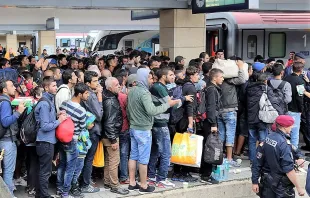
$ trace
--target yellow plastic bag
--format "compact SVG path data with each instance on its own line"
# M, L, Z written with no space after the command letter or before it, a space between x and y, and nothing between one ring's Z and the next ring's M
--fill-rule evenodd
M104 167L104 150L102 141L99 141L95 155L94 154L93 166L98 167Z
M201 163L202 151L203 147L203 138L202 136L186 133L180 134L182 133L176 133L173 140L171 161L172 163L187 166L196 167L200 167Z

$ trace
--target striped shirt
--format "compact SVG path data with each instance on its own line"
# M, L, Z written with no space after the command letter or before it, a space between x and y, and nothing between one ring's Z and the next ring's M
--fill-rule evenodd
M74 135L78 135L77 136L86 128L86 111L80 104L73 102L70 100L63 102L60 107L60 110L65 110L68 116L70 116L74 124Z

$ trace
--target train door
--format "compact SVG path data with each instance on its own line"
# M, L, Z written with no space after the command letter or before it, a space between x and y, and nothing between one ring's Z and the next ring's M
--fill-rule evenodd
M247 61L253 61L253 59L258 55L263 55L261 56L265 57L265 30L242 30L242 43L241 48L242 54L242 58Z
M207 31L206 40L206 52L211 56L215 56L216 51L219 49L219 30L214 30L212 31Z

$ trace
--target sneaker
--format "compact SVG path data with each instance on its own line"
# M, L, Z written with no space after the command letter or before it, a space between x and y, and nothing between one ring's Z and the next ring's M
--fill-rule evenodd
M159 184L163 185L165 187L170 188L174 188L175 186L175 184L171 182L167 179L166 180L160 181Z
M148 188L144 189L140 187L139 192L140 194L144 194L151 193L155 191L155 187L153 186L148 186L146 187Z
M244 154L236 155L235 153L234 157L235 161L236 159L249 160L249 156L247 156Z
M21 177L19 178L14 180L15 187L16 186L22 186L26 187L27 186L27 182L22 178Z
M241 165L236 162L237 161L232 160L228 162L230 167L240 167Z
M202 183L212 184L210 185L215 184L219 184L219 181L215 180L212 176L208 177L204 177L202 176L200 180Z
M180 174L175 174L175 172L172 176L171 180L173 181L184 182L185 182L184 178L186 178L184 176Z
M199 179L194 177L189 173L185 173L183 174L184 178L184 181L187 182L197 182L198 180Z
M29 198L30 197L35 197L36 196L36 192L35 189L31 189L33 190L29 190L27 193Z
M127 180L121 181L120 182L121 185L129 184L130 182L128 178Z
M68 194L65 194L61 195L61 198L76 198L73 196Z
M104 184L103 188L104 187L106 189L111 189L111 186L107 184Z
M88 187L83 187L81 190L82 193L95 193L100 191L100 189L91 185L86 186Z
M79 188L77 184L74 185L73 183L71 190L70 191L70 195L71 195L78 198L83 198L84 196L84 194L82 194L80 189Z
M129 194L129 190L121 188L111 188L110 192L111 191L113 193L120 194L121 195L125 195Z
M152 178L148 178L147 180L149 185L155 186L156 184L156 177Z
M131 192L135 190L139 190L140 188L140 186L137 182L135 186L133 186L129 185L128 190Z

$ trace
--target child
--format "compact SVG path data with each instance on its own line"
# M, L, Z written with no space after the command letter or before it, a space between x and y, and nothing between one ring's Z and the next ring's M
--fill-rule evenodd
M89 133L88 129L89 130L92 129L94 126L94 122L96 118L92 113L88 112L86 112L86 126L87 128L83 130L80 134L78 139L77 148L79 153L75 171L73 176L72 183L71 193L76 195L79 194L80 190L79 191L78 179L80 175L84 165L84 160L88 151L90 148L92 144L90 140Z

